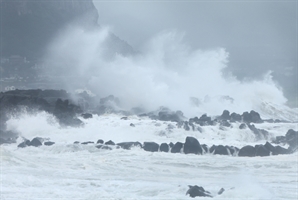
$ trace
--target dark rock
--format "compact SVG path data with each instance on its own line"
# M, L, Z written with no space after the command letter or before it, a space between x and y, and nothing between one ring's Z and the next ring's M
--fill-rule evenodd
M209 149L209 152L213 154L217 146L216 145L212 145Z
M228 121L224 120L223 119L220 123L221 126L227 127L231 127L231 125Z
M108 150L112 150L112 148L108 146L104 145L97 145L96 148L101 149Z
M276 155L275 150L276 152L275 148L276 147L271 144L272 143L266 142L264 146L268 151L272 152L273 155Z
M227 120L225 121L230 120L231 116L230 118L230 112L228 110L224 110L222 114L219 118L219 119L223 120Z
M263 145L255 145L256 152L256 156L261 156L261 157L265 156L269 156L270 155L270 151Z
M93 115L89 113L85 113L83 114L80 115L85 119L88 119L93 118Z
M142 144L139 142L124 142L120 143L117 143L117 145L124 149L129 150L133 147L138 147L142 148Z
M29 145L30 146L32 146L37 147L42 145L42 143L39 138L35 138L33 139L32 139Z
M292 152L290 151L289 150L279 146L277 146L276 145L275 150L276 155L280 155L281 153L281 155L286 154L288 154Z
M202 150L199 142L196 138L187 136L185 141L184 148L184 153L187 154L202 154Z
M267 139L269 135L268 131L267 131L263 129L258 129L253 125L247 124L249 129L255 134L256 138L256 139L260 140L258 139Z
M256 155L256 151L255 147L249 145L242 147L239 151L238 156L243 157L254 157Z
M241 123L239 127L239 129L246 129L247 127L248 126L244 123Z
M18 146L19 148L23 148L29 146L30 144L30 140L25 140L25 141L19 144Z
M79 141L75 141L74 144L79 144L80 142Z
M162 121L181 122L184 117L182 112L180 111L172 112L168 110L163 110L158 113L158 119Z
M114 145L116 144L112 141L110 140L106 142L105 141L105 145Z
M216 147L213 154L216 155L229 155L228 151L226 147L222 145L220 145L216 146Z
M160 151L163 152L169 152L169 145L166 143L162 143L160 146Z
M262 123L263 121L260 116L259 113L256 112L252 110L252 111L249 112L251 113L245 112L242 114L242 120L247 123Z
M94 142L92 141L88 141L80 143L84 145L89 144L94 144Z
M144 150L147 151L153 152L157 152L159 148L159 145L157 143L153 142L144 142L143 147Z
M171 148L175 145L171 142L169 144L170 149Z
M54 144L56 143L54 142L48 141L43 143L45 144L43 145L50 146Z
M182 148L183 148L183 143L179 142L176 142L172 148L171 149L171 153L180 153Z
M208 153L208 146L206 144L202 144L201 146L202 150L202 154L207 153Z
M211 192L205 191L205 189L204 188L196 185L194 186L190 186L189 184L189 188L187 192L186 191L186 195L190 194L188 195L193 198L198 196L203 197L212 197L210 193Z
M272 143L279 144L286 144L287 142L287 140L285 136L276 136L276 137L272 142Z
M130 123L131 128L132 127L134 127L136 126L132 123Z
M230 121L233 122L240 122L242 119L241 115L233 112L230 117Z
M291 149L294 151L298 148L298 131L294 131L293 129L289 129L286 134L285 136L286 138L287 143L289 144Z
M127 117L121 117L121 120L127 120L129 118Z
M103 144L105 142L101 139L100 138L97 142L97 144Z

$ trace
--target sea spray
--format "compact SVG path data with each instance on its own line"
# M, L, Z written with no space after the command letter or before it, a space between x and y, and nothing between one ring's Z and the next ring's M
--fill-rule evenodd
M174 110L182 110L186 116L191 117L206 113L213 115L219 114L225 109L240 113L254 109L260 112L263 102L272 102L278 105L283 105L287 101L281 90L273 80L269 72L265 74L263 80L240 81L231 75L224 74L223 70L227 67L229 55L224 48L206 50L192 49L183 41L183 35L175 31L165 31L159 34L143 46L141 52L133 55L124 56L116 52L108 58L105 52L108 47L105 42L110 29L104 27L98 30L88 31L83 31L78 28L68 29L54 40L45 56L48 66L44 70L44 75L55 77L55 81L63 83L62 87L72 91L78 88L87 88L101 98L112 94L120 98L122 108L127 110L133 107L142 107L149 111L155 110L162 105ZM195 105L192 100L196 100Z

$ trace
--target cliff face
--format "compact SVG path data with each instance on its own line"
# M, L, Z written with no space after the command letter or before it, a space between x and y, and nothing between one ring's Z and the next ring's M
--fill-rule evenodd
M0 32L1 40L1 57L7 57L13 55L17 55L24 56L30 59L38 58L43 55L46 45L60 29L70 22L78 24L88 29L98 27L97 21L98 19L98 13L92 1L93 0L0 0L1 16L0 14L1 28Z

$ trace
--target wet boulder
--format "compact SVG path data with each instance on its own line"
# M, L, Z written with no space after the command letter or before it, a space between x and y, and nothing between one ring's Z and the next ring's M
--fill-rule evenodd
M256 155L256 151L255 147L251 146L252 145L248 145L243 147L239 150L238 156L243 157L254 157Z
M162 143L160 146L160 152L169 152L169 145L166 143Z
M105 142L101 139L99 139L98 141L97 139L97 144L103 144Z
M214 152L213 154L216 155L229 155L229 153L226 147L222 145L219 145L215 147Z
M138 147L142 148L142 144L139 142L120 142L122 143L117 143L117 145L124 149L129 150L134 147Z
M193 198L198 196L201 197L212 197L210 193L211 192L206 191L203 187L195 185L196 186L193 186L189 185L189 188L187 192L186 191L186 195L188 195Z
M286 141L289 145L291 150L292 149L293 151L297 150L298 146L298 131L294 131L293 129L289 129L286 134L285 137L286 137Z
M202 154L202 151L201 146L199 142L196 138L187 136L184 145L184 153L187 154Z
M159 150L159 144L158 144L154 142L144 142L143 147L143 148L145 151L156 152Z
M240 122L242 120L242 116L239 114L233 112L230 117L230 122Z
M43 145L50 146L51 146L55 144L55 142L48 141L43 143L45 144Z
M253 110L251 110L250 113L246 112L245 111L242 115L242 120L247 123L262 123L263 121L260 116L261 115Z
M269 156L270 155L270 151L263 145L255 145L256 155L257 156L261 156L261 157L265 156Z
M176 142L172 148L171 149L171 153L180 153L182 148L183 148L183 143L179 142Z
M224 110L222 114L219 118L221 120L227 120L225 121L230 120L231 116L230 117L230 112L228 110Z

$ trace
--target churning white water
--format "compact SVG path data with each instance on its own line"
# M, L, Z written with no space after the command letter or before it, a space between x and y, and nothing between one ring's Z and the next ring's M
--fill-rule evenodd
M53 76L69 91L73 91L79 87L88 89L100 97L105 97L111 94L121 99L121 107L127 110L133 107L141 106L149 111L155 110L160 106L165 106L173 110L181 110L189 117L205 113L212 115L219 114L222 110L227 109L231 112L241 113L245 111L255 110L261 112L264 107L263 103L274 103L278 105L284 105L287 101L278 85L273 81L269 71L262 80L239 81L232 74L224 74L223 70L227 68L229 55L224 48L220 48L205 50L193 49L183 41L183 34L176 31L164 31L143 45L141 52L128 56L123 56L117 53L107 57L106 52L107 46L105 42L109 32L108 28L91 31L84 31L79 28L71 28L60 34L52 43L45 58L49 62L43 73Z
M191 199L185 195L189 185L200 185L215 195L222 186L227 191L214 199L297 199L298 192L298 154L250 158L213 155L191 155L157 152L153 153L137 148L130 150L117 149L109 150L97 149L94 144L73 144L74 141L92 141L96 143L97 139L110 140L115 142L136 141L153 141L158 143L167 142L184 142L186 136L194 136L203 144L212 145L217 144L233 145L239 147L249 144L264 144L265 141L257 141L254 135L248 130L238 130L238 124L234 124L234 128L221 129L217 126L204 126L202 133L198 131L187 131L169 126L172 122L164 122L132 116L126 120L122 120L120 115L111 115L95 116L91 119L84 120L85 126L81 128L60 128L51 115L44 112L33 115L27 114L11 119L7 123L8 129L19 132L20 136L30 139L38 136L56 143L52 146L17 148L17 144L8 144L0 146L1 156L1 199L92 199ZM285 134L288 129L297 129L297 123L274 124L264 123L255 126L268 130L271 137ZM210 199L207 197L196 197L200 199ZM136 127L131 127L129 123L134 123Z

